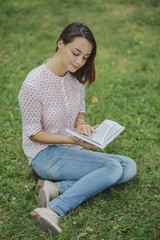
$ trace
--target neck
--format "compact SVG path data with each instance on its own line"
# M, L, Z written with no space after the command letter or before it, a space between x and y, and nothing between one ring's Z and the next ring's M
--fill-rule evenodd
M61 59L57 51L56 53L51 59L51 60L46 63L46 67L52 72L58 76L62 77L66 74L67 70L63 65L61 61Z

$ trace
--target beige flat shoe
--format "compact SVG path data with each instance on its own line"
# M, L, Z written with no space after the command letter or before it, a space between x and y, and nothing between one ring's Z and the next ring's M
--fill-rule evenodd
M53 211L49 210L46 208L38 208L28 214L30 217L35 219L36 221L40 223L40 224L44 230L45 231L51 233L53 235L57 235L61 233L62 231L62 229L58 226L59 222L59 216Z
M37 200L38 206L43 207L45 206L52 200L60 194L60 192L58 188L53 182L46 180L39 179L36 186L36 192L38 195Z

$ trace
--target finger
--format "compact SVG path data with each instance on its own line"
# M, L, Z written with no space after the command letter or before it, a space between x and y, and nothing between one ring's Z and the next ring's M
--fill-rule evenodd
M98 124L94 126L93 125L94 130L99 127L99 124Z
M76 130L78 133L85 134L84 128L81 126L79 128L78 126Z
M96 128L100 125L98 124L94 126L90 126L90 131L96 133Z
M84 133L84 130L83 129L79 129L76 131L82 134Z
M88 137L91 137L91 133L92 129L91 131L92 127L88 124L87 123L86 128Z
M91 130L90 128L91 132L96 133L96 129L95 131L94 127L91 127Z
M75 139L76 143L77 144L87 149L100 149L100 148L86 142L81 139L80 139L76 137L72 137Z
M100 148L95 146L91 144L85 143L84 145L86 146L83 146L89 149L100 149Z
M82 131L83 133L81 134L85 134L88 135L87 124L85 124L84 126L83 124Z

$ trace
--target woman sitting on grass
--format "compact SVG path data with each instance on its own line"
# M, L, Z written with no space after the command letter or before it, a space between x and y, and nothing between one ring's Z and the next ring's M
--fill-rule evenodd
M91 132L95 132L97 125L92 127L85 120L85 84L87 81L89 86L95 81L95 74L94 61L96 53L96 43L93 35L87 26L80 23L72 23L65 28L57 41L57 46L55 55L50 59L46 60L42 65L32 70L27 76L23 84L19 93L19 102L22 114L23 126L23 145L24 151L29 159L29 163L40 177L38 181L36 189L38 196L38 205L41 206L30 213L42 226L45 231L52 232L53 235L63 232L58 225L58 220L60 216L65 216L67 213L75 208L85 200L104 190L110 186L126 182L136 175L136 165L134 161L127 157L118 155L108 154L87 150L89 148L95 149L98 148L85 142L76 137L72 137L66 131L66 127L83 134L91 135Z

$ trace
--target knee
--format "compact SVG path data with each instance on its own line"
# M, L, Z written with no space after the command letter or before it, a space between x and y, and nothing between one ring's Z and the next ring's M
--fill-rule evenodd
M127 162L126 166L127 170L126 168L127 171L125 171L129 174L127 174L129 179L130 179L136 176L137 172L137 166L136 162L132 159L128 157L126 157L126 164Z
M114 179L114 175L116 178L116 180L120 178L122 176L123 170L122 166L121 165L118 161L112 159L109 165L110 173Z

